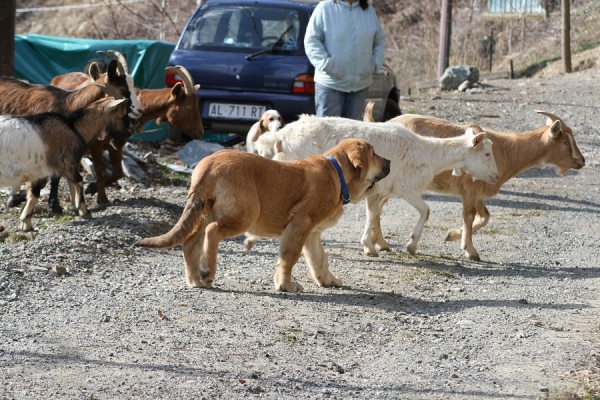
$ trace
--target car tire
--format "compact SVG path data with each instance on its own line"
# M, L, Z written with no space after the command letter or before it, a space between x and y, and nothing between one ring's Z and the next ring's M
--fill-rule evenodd
M401 111L399 106L397 102L392 99L388 98L386 102L386 104L384 112L384 121L387 121L391 119L400 115L401 115Z

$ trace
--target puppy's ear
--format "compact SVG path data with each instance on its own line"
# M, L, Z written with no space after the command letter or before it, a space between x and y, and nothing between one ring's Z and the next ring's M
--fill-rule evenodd
M280 128L283 128L285 125L285 123L282 117L280 115L279 119L280 123Z
M359 145L354 145L348 154L350 160L355 169L356 176L360 182L364 181L366 177L366 171L368 167L368 162L365 156L366 150L365 146Z
M256 142L260 136L261 134L260 129L258 126L254 131L250 137L250 139L252 142Z
M277 153L283 153L282 140L278 140L276 143L275 148Z

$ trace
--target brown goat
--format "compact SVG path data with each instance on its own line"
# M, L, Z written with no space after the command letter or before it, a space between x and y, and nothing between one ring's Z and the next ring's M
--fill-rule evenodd
M473 181L470 175L453 176L450 170L437 175L428 189L432 191L461 197L463 208L463 228L448 230L446 241L461 240L461 246L469 259L480 260L479 255L472 242L472 234L486 225L491 217L483 201L497 195L503 183L522 172L535 166L552 164L557 167L559 174L564 175L571 169L581 169L585 164L585 160L577 146L572 130L564 122L554 115L543 111L535 111L549 118L546 125L532 131L516 133L499 133L480 128L476 125L459 125L436 117L409 114L401 115L387 122L392 123L400 123L417 133L425 136L448 137L463 135L467 127L486 132L487 136L494 144L492 149L498 167L499 179L496 184L490 184L480 181ZM390 249L381 232L380 221L376 221L371 237L381 250Z
M142 106L142 115L138 121L142 124L155 119L158 124L167 121L192 139L200 139L204 132L196 92L201 85L194 85L193 80L189 73L183 66L166 67L180 75L184 83L177 83L173 88L136 90ZM94 142L90 147L90 151L94 165L97 181L87 186L85 193L97 193L97 204L109 204L105 187L116 182L124 176L122 168L123 148L126 142L126 138L122 138L109 146L108 139ZM84 76L80 73L62 74L63 80L57 84L64 85L68 83L75 86L89 80L89 77ZM107 178L103 157L104 150L108 150L112 171L111 176ZM66 75L72 75L70 79L66 79ZM67 89L67 86L60 86Z
M82 72L72 72L65 74L56 76L51 80L50 85L56 86L65 89L77 89L82 88L93 83L102 77L98 64L92 61L88 70L87 74Z
M66 90L50 85L39 85L31 84L9 77L0 77L0 114L29 115L45 112L54 112L65 113L84 107L106 95L97 85L88 85L72 90ZM130 109L129 115L133 118L141 116L141 107L133 86L133 81L131 77L126 71L127 65L124 57L115 51L115 56L108 65L107 73L97 77L96 83L101 86L112 87L128 100ZM8 202L8 206L16 206L25 199L16 195L20 187L13 187L11 197ZM50 204L54 213L62 213L62 209L55 196L50 196Z
M130 125L127 100L121 97L117 91L107 87L108 93L121 98L106 97L72 112L64 113L49 112L25 116L8 116L0 117L0 130L2 162L11 168L0 168L0 186L7 184L14 185L27 184L27 203L21 215L22 229L28 231L32 229L31 218L41 190L45 185L49 176L60 175L68 179L72 194L72 201L81 218L91 218L83 197L82 178L78 171L81 159L89 143L95 140L108 132L124 130Z

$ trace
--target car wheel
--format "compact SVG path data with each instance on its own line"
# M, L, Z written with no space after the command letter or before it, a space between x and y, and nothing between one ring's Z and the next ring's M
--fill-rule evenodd
M387 98L386 105L384 112L384 121L387 121L397 116L401 115L401 111L399 106L397 102L392 99Z

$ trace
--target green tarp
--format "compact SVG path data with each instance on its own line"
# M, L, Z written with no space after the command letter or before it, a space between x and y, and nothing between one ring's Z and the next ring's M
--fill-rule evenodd
M88 60L102 56L97 54L96 51L116 50L126 55L130 71L134 79L136 88L144 89L165 88L165 68L175 45L170 43L148 40L100 40L56 37L33 34L31 35L15 35L15 77L37 84L48 84L54 76L76 71L84 72L83 69ZM166 124L159 125L152 122L144 125L145 133L141 135L133 135L132 140L158 141L167 137L167 131Z

